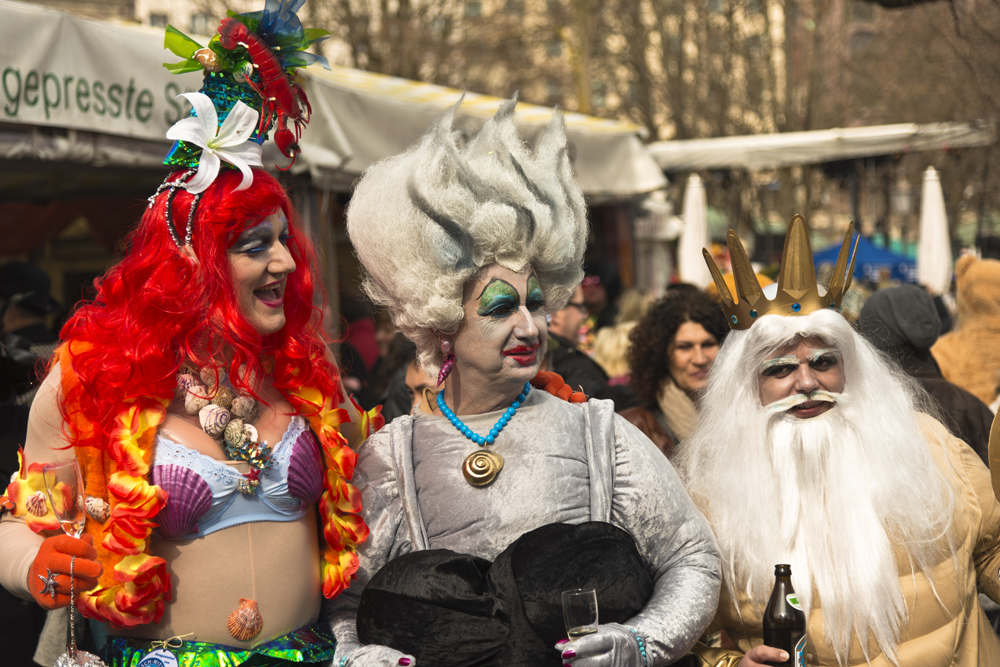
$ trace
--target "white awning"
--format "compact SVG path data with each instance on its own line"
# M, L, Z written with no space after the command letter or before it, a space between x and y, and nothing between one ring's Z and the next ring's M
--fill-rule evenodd
M990 125L966 123L935 123L931 124L900 124L746 136L659 142L648 145L649 152L665 172L676 172L737 168L750 169L767 169L918 151L989 145L996 140L995 129Z
M201 73L172 76L161 65L178 59L163 48L163 30L89 20L31 4L0 0L0 123L12 123L0 133L0 159L62 159L94 165L156 166L156 144L162 144L161 160L169 147L164 135L169 127L189 111L177 94L200 89ZM438 115L461 98L458 90L340 67L329 72L315 66L303 73L304 86L313 108L313 117L300 142L302 153L293 171L307 170L346 190L357 175L376 160L401 152L418 138ZM585 194L592 197L627 198L665 187L666 180L638 137L639 127L573 113L566 113L567 134L578 181ZM458 115L458 125L473 133L498 109L501 99L468 93ZM523 138L536 142L551 118L552 109L521 103L515 116ZM287 164L271 144L264 151L265 164ZM37 128L47 126L70 130L53 140Z

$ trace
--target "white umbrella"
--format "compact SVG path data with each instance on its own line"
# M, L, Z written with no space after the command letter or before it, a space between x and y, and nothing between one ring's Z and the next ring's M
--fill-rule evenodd
M677 254L678 273L681 280L705 289L712 279L702 253L703 248L708 247L710 242L707 223L707 205L705 189L698 174L690 174L685 190L682 215L684 226L679 242Z
M936 294L947 293L950 286L952 267L952 256L948 224L940 181L937 171L932 167L928 167L923 176L920 221L920 233L917 260L917 269L918 281Z

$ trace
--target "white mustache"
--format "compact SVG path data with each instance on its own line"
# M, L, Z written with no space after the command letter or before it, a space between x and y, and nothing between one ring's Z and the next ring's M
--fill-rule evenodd
M835 403L839 401L838 395L824 390L817 390L809 394L799 393L771 403L766 408L769 414L774 414L786 412L804 403L814 401L821 401Z

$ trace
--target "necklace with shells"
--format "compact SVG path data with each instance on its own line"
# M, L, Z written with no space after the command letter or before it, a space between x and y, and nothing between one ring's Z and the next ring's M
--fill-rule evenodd
M177 378L177 397L183 398L186 414L198 416L201 428L214 439L222 441L224 451L230 459L246 461L251 467L250 472L244 474L239 483L239 492L252 495L259 485L259 473L272 467L272 449L265 441L261 441L253 424L259 414L258 403L252 396L236 395L230 387L223 384L226 378L225 372L220 368L205 368L200 371L196 377L192 369L185 369Z

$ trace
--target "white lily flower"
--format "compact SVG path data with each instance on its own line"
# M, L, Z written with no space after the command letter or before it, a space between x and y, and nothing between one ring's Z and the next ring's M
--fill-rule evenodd
M177 96L187 98L198 115L180 120L167 131L166 138L174 140L181 140L199 146L202 150L196 175L188 182L187 191L193 194L202 193L217 177L222 159L242 170L243 178L238 190L244 190L252 184L253 176L250 166L262 167L262 147L249 139L258 122L260 113L240 101L236 102L220 128L216 109L208 96L198 91Z

